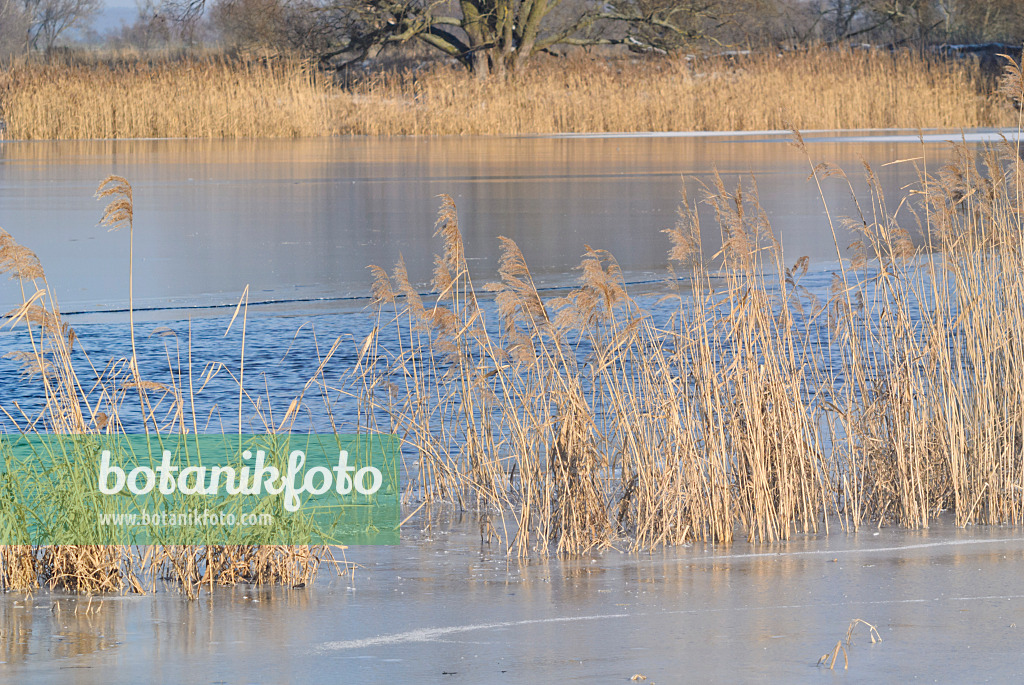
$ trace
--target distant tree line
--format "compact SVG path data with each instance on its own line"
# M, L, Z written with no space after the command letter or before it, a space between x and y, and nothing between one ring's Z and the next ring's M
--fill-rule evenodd
M102 7L102 0L0 0L0 57L6 56L20 52L50 51L69 30L86 28Z
M903 46L998 42L1020 44L1024 39L1024 0L138 0L138 19L112 37L113 44L148 49L176 44L215 43L229 48L260 49L298 53L335 68L369 61L413 47L446 57L482 76L519 70L540 52L557 53L575 46L617 46L637 52L706 48L727 49L766 46L791 46L852 41ZM0 0L0 54L51 50L69 29L84 27L101 7L102 0Z
M390 48L417 44L451 58L482 75L519 69L538 52L554 52L570 46L619 45L634 51L664 51L701 46L736 47L851 41L920 46L948 43L1024 42L1024 0L184 0L180 15L194 17L204 12L223 41L229 45L299 51L336 66L372 59Z

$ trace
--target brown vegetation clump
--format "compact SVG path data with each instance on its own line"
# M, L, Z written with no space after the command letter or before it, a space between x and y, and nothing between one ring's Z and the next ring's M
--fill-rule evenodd
M713 264L704 261L696 208L685 196L677 226L669 231L672 258L685 276L670 321L658 321L628 294L613 256L586 246L579 286L565 297L543 299L516 244L503 237L499 281L485 288L495 296L495 321L479 306L450 197L442 208L444 279L434 279L441 296L432 305L415 296L401 263L390 279L376 268L379 315L398 326L399 348L390 350L371 337L356 372L364 402L386 411L390 425L419 457L414 471L423 498L470 503L511 516L503 525L510 548L519 555L547 549L576 553L626 540L635 549L691 540L729 542L737 532L766 543L836 525L852 530L870 521L924 528L946 511L958 525L1024 523L1024 346L1024 169L1016 144L1004 142L980 156L960 145L955 160L936 172L920 168L920 187L892 209L867 165L868 194L849 223L858 233L853 260L842 260L827 297L815 295L801 283L809 271L806 257L787 266L752 183L729 189L718 176L703 188L704 200L714 208L724 243ZM810 162L811 177L820 185L830 175L849 185L843 171ZM1014 64L1003 87L1010 96L1020 91L1019 72ZM798 132L794 143L806 154Z
M315 136L343 134L392 135L486 135L674 131L779 130L791 125L804 129L973 127L1016 125L1016 112L992 93L992 80L975 61L924 57L914 53L877 50L812 49L711 57L592 58L585 55L537 60L530 67L503 77L481 79L462 69L439 65L420 70L381 71L341 85L301 60L162 59L150 62L134 59L43 64L18 63L0 73L0 106L8 139L140 138L144 137L233 138Z
M605 60L582 57L545 61L507 79L480 80L462 71L439 67L424 73L407 72L378 75L352 87L352 98L340 101L338 131L367 134L512 134L680 131L780 130L792 125L804 129L906 128L1008 126L1017 124L1012 109L992 94L992 80L972 61L946 60L878 50L811 49L807 51L699 58L680 57L627 60Z
M169 137L180 138L240 138L317 136L337 133L331 123L329 77L325 78L302 61L247 62L216 58L200 59L141 61L38 64L19 62L0 72L0 114L5 122L7 139L89 139Z
M43 401L42 412L28 416L17 403L0 409L22 436L68 435L64 458L51 467L59 479L52 494L59 520L47 521L49 542L94 540L99 533L97 502L92 494L95 474L91 453L76 453L74 447L80 439L98 435L126 435L131 431L164 436L199 431L195 421L192 370L170 369L167 383L141 379L136 362L134 318L130 317L132 354L97 369L82 350L84 362L73 361L76 333L63 319L37 256L0 228L0 272L19 282L22 305L6 315L5 326L24 326L26 349L11 354L40 386ZM147 592L159 580L171 582L192 599L205 587L243 583L299 586L312 580L322 560L334 558L326 546L259 544L241 545L171 545L133 546L121 544L0 544L0 590L32 590L42 585L85 594L119 591ZM27 512L9 454L3 451L4 467L0 499L5 541L29 543L25 521L39 512ZM109 200L101 222L114 228L125 226L133 233L134 205L131 185L124 178L112 176L100 183L97 196ZM267 433L288 432L302 404L301 398L292 401L292 409L277 426L271 421L262 398L252 400L257 420L261 420ZM96 376L84 381L79 375L86 368ZM204 384L217 372L209 368L204 374ZM240 402L246 396L238 376Z

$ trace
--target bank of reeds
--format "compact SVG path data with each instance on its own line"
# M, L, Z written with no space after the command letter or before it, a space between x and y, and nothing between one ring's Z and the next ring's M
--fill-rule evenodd
M340 111L339 131L368 134L519 134L680 131L779 130L791 125L801 129L969 127L1015 125L1014 111L992 95L992 80L972 61L946 60L878 50L817 50L696 58L679 57L626 60L593 59L585 56L544 61L506 81L476 79L462 71L439 67L424 73L384 73L352 87L353 96Z
M299 60L248 61L210 58L196 59L43 64L23 61L0 72L0 116L6 124L7 139L147 138L152 137L209 138L301 137L329 135L339 131L333 126L330 80Z
M97 367L82 349L73 352L78 340L73 328L63 319L37 254L0 228L0 274L6 274L20 286L22 305L7 314L4 325L25 327L24 349L10 354L22 363L26 376L37 382L44 401L40 412L28 414L15 402L0 409L18 432L10 436L66 436L43 465L24 465L12 459L5 446L1 448L0 533L9 544L0 545L0 590L33 590L41 585L89 594L117 591L147 592L165 580L193 599L203 587L244 583L299 586L311 580L324 559L334 560L330 549L323 546L266 544L137 546L109 543L110 529L100 524L99 513L117 508L116 498L96 496L95 451L78 447L89 437L139 434L167 436L199 431L194 412L195 395L192 368L168 367L166 382L143 377L138 367L132 299L132 266L129 262L130 349L126 356ZM101 183L96 196L109 201L101 222L115 229L126 229L133 243L134 203L130 183L113 175ZM252 402L255 416L267 433L289 432L300 402L275 426L256 397ZM45 526L47 545L30 541L29 526ZM238 373L239 418L247 396ZM206 368L201 382L209 381L218 368ZM26 498L24 492L39 492L45 500ZM235 317L246 318L242 301ZM45 481L44 490L38 490L36 480Z
M876 50L816 50L712 57L591 58L584 54L563 58L540 58L526 70L507 79L481 80L461 69L439 65L420 70L384 71L358 78L345 76L343 86L299 61L273 60L184 59L148 62L139 60L48 64L20 63L0 73L0 107L8 139L183 137L279 137L345 134L394 135L520 134L679 131L775 130L790 125L803 129L969 127L1014 125L1013 108L991 95L991 79L974 62Z
M829 292L813 293L800 283L809 268L806 257L786 265L753 183L728 189L718 177L701 192L716 214L724 245L710 265L703 257L696 205L684 197L668 254L686 283L671 318L658 320L629 295L612 254L586 247L579 287L564 297L543 299L516 244L503 237L498 281L479 288L469 272L454 202L445 196L436 231L443 242L433 281L437 302L425 302L410 283L402 260L390 273L375 266L373 290L382 324L397 326L397 348L368 338L357 374L364 402L379 407L418 457L415 472L421 496L499 512L511 548L522 555L536 549L578 552L624 540L637 549L692 540L728 542L738 530L752 540L770 542L836 525L851 530L868 523L924 527L945 511L958 523L1024 523L1024 222L1024 169L1018 143L1005 142L981 155L961 145L953 162L936 171L920 158L920 186L893 206L883 195L871 168L864 166L870 196L858 198L858 214L842 221L858 235L850 253L836 240L838 267ZM848 183L843 171L808 159L810 181ZM1024 98L1020 69L1014 63L1003 80L1002 95ZM826 214L822 233L837 237L840 218ZM495 308L481 306L485 291L495 297ZM797 132L793 143L808 154Z

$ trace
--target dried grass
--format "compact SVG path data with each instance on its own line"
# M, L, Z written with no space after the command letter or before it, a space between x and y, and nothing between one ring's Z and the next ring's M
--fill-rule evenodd
M837 256L845 258L826 297L817 297L800 282L809 273L806 257L787 266L752 182L731 189L718 176L702 188L703 201L714 208L724 243L713 264L703 262L696 206L684 198L668 252L689 282L669 322L657 322L625 289L621 272L611 254L585 246L579 286L565 297L542 299L516 243L502 237L501 280L485 288L495 296L496 320L488 322L467 268L454 205L445 197L440 216L445 254L438 257L437 302L427 305L411 288L401 263L391 277L375 268L378 317L397 326L397 349L369 339L355 376L363 402L379 408L417 456L418 493L427 501L446 500L510 514L516 521L508 541L513 553L578 552L624 542L637 550L690 540L729 542L738 531L752 540L770 542L838 525L853 530L868 522L922 528L949 511L957 524L1024 524L1024 345L1024 170L1015 144L1003 143L979 155L960 145L953 162L934 173L921 166L919 186L892 208L867 165L868 195L856 203L854 260L836 240ZM843 171L807 160L818 189L830 177L854 190ZM1016 64L1008 71L1012 89L1018 88ZM794 144L807 152L797 131Z
M0 408L21 433L28 435L127 434L121 415L142 416L134 419L135 432L166 435L198 429L186 423L187 407L195 408L191 368L185 373L170 367L167 383L140 378L136 362L134 316L130 316L131 356L97 369L85 355L84 367L96 375L85 383L78 378L84 364L73 362L74 331L64 322L36 255L0 229L0 270L20 282L23 304L7 315L6 325L26 328L28 348L12 353L39 384L46 404L39 416L12 416L6 407ZM302 585L313 580L322 560L334 558L327 547L265 545L225 546L149 546L61 544L42 545L0 544L0 589L31 591L41 585L88 594L128 591L145 593L159 580L171 582L192 599L204 588L238 583ZM91 465L75 461L73 455L53 470L63 478L52 494L61 520L50 521L49 540L96 540L97 509L80 477ZM109 200L102 221L114 228L126 226L132 239L134 206L131 186L124 178L110 177L101 183L97 196ZM5 538L27 536L25 521L31 514L20 496L9 460L0 493ZM287 431L295 417L291 410L279 427L272 424L254 401L256 414L270 432ZM239 376L240 404L245 396ZM138 404L133 406L129 397L137 394ZM187 379L187 389L178 384Z
M148 138L153 137L207 138L299 137L333 134L330 82L302 61L247 62L223 59L197 59L147 62L68 64L17 63L0 73L0 111L7 126L6 137L12 139Z
M776 130L792 125L803 129L1014 126L1018 118L1010 106L992 94L992 80L974 63L871 50L813 49L808 51L719 57L590 58L584 52L572 57L541 59L524 72L501 79L480 80L460 69L438 65L419 70L379 72L342 86L303 61L206 58L143 61L138 59L46 64L19 63L0 73L0 105L10 139L140 138L148 137L231 138L317 136L340 134L401 135L508 135L585 132Z
M380 135L466 135L678 131L779 130L794 126L803 129L897 128L1015 126L1018 120L1015 111L992 93L992 80L972 61L949 61L900 52L814 49L805 52L691 59L683 57L609 60L584 56L548 60L506 80L479 80L459 70L439 66L422 72L382 73L355 85L335 110L336 130L346 133Z

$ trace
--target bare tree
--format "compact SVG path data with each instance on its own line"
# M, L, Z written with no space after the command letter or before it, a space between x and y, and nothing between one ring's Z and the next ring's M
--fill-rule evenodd
M999 41L1020 44L1024 39L1024 3L1019 0L960 0L954 5L958 11L954 13L948 34L951 39L973 42ZM944 0L941 5L950 5L950 0Z
M703 43L712 45L797 44L859 40L896 44L941 42L976 34L991 37L1020 35L1024 11L1024 0L162 0L167 13L192 22L210 6L213 23L229 44L294 49L319 58L322 64L339 68L372 57L390 46L418 43L458 61L481 76L518 70L539 52L555 50L557 46L621 45L636 51L671 50Z
M221 24L235 34L252 38L263 34L273 41L290 32L291 43L301 40L306 48L315 44L322 62L341 66L376 55L384 47L417 41L455 59L482 76L519 69L534 55L558 45L625 45L636 50L674 47L704 38L747 10L775 0L216 0ZM207 0L166 0L175 4L179 17L197 16L205 10ZM267 22L252 13L258 7L265 7L268 14L286 17L280 22Z
M171 17L162 12L159 0L136 0L137 16L131 24L122 23L119 29L107 36L108 44L116 48L134 47L143 50L151 50L172 45L179 41L179 37L176 31L176 26Z
M223 40L230 45L241 46L257 45L261 47L286 47L289 18L289 6L285 0L223 0L213 5L210 15L211 21Z
M312 55L317 55L337 49L348 30L344 25L338 24L338 18L324 7L310 0L216 0L210 11L210 23L226 44L237 47L257 47L297 51Z
M29 24L27 15L24 10L23 3L19 0L0 0L0 61L5 60L13 54L25 51L25 43Z
M29 24L27 32L27 42L32 49L42 49L48 51L53 48L57 40L67 31L74 28L83 28L102 7L102 0L23 0L24 11L29 16Z
M377 41L402 42L414 38L458 59L482 76L521 68L533 55L559 45L624 45L636 50L673 48L710 36L712 31L727 23L736 3L723 0L606 0L594 2L563 3L559 0L460 0L456 2L422 2L374 3L364 7L363 21L376 27Z
M915 42L923 45L948 41L985 41L1002 40L1011 42L1024 37L1024 3L1020 0L814 0L803 4L805 11L816 16L815 27L818 36L828 41L844 40L854 38L900 44ZM790 7L795 8L801 4L800 0L788 0Z

